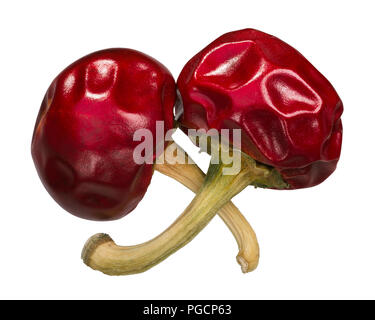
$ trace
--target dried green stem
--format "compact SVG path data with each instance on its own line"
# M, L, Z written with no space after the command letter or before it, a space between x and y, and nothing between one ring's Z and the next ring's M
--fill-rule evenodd
M229 201L220 210L218 214L230 230L235 238L239 249L236 259L240 265L243 273L246 273L255 270L259 262L259 245L254 230L235 205ZM160 161L155 164L155 170L176 180L188 188L195 193L199 191L204 181L206 175L193 161L174 141L167 149L175 150L173 154L166 152L161 156L164 161Z
M87 242L82 253L82 257L85 263L92 268L103 272L110 275L123 275L143 272L154 266L185 245L193 239L209 222L215 215L218 210L234 196L241 191L248 185L254 182L267 184L269 179L274 180L274 171L269 168L259 164L251 158L246 157L242 157L242 164L240 172L236 175L224 175L223 171L226 165L222 163L210 165L206 178L203 185L191 203L171 226L157 237L145 243L134 246L117 246L109 236L101 234L91 237Z

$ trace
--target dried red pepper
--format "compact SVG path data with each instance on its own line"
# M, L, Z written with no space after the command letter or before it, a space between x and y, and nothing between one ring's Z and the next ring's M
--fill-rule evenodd
M142 53L128 49L111 49L93 53L75 62L58 75L49 88L44 99L37 119L32 142L32 155L39 175L44 185L53 198L66 210L79 217L96 220L111 220L120 218L134 209L145 194L153 173L153 165L147 163L140 165L133 162L133 152L139 142L133 140L133 134L137 129L145 128L155 132L155 124L157 120L164 120L166 130L173 128L173 109L175 101L175 82L169 71L157 61ZM162 140L154 142L159 145ZM158 156L154 151L153 158Z
M183 100L183 115L179 121L183 127L198 129L242 129L241 151L259 162L276 168L291 188L302 188L314 186L325 180L335 169L340 155L342 136L342 125L340 117L343 110L343 105L335 90L325 77L321 74L297 50L275 37L253 29L245 29L223 35L209 45L191 59L184 67L178 79L178 87Z

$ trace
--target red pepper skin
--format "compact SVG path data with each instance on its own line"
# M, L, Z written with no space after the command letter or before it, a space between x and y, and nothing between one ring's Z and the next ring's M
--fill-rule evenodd
M325 77L320 73L297 50L275 37L253 29L246 29L225 34L210 44L191 59L182 70L177 83L183 102L183 114L180 120L183 127L197 129L228 129L237 128L242 130L241 150L258 161L276 168L292 189L310 187L321 183L335 170L340 154L342 138L342 124L340 118L343 111L343 105L335 90Z
M154 59L140 52L128 49L108 49L93 53L80 59L69 66L58 75L49 87L42 103L35 127L32 142L32 156L39 176L50 195L66 210L79 217L92 220L112 220L120 218L132 211L145 194L153 173L153 164L137 165L133 159L133 150L141 142L133 141L133 135L136 130L142 128L150 129L155 138L156 120L165 121L165 131L173 127L173 111L176 95L175 81L169 71Z

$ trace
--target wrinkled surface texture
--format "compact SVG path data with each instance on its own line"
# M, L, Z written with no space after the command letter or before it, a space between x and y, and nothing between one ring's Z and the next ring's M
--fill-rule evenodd
M145 194L153 173L152 164L137 165L133 159L133 151L140 141L133 141L133 134L138 129L145 128L151 130L155 137L155 121L165 120L165 131L173 127L173 108L175 100L175 83L171 74L165 67L150 57L137 51L126 49L108 49L91 54L75 62L60 73L50 86L42 103L35 127L32 143L32 155L39 175L44 185L53 198L66 210L79 217L95 220L112 220L122 217L134 209ZM154 151L153 157L157 156Z
M315 186L325 180L335 169L340 155L342 136L342 124L340 119L343 109L342 102L331 84L297 51L284 42L270 35L251 29L246 29L225 34L213 42L196 55L185 65L178 79L178 87L182 97L184 111L180 121L185 128L202 129L228 129L237 128L242 130L241 149L256 160L276 168L293 189Z

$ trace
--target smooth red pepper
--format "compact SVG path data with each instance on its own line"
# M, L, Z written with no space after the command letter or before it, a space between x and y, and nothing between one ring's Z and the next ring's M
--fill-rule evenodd
M120 218L134 209L145 194L153 173L153 164L136 164L133 159L133 151L140 141L133 141L133 135L136 130L142 128L149 129L155 138L155 124L157 120L164 121L164 131L173 128L173 110L176 94L174 79L168 70L154 59L140 52L128 49L109 49L93 53L78 60L62 71L52 83L45 96L37 119L32 142L32 155L39 175L44 185L53 198L66 210L79 217L96 220L111 220ZM156 145L162 141L155 141Z
M253 29L246 29L225 34L210 44L191 59L184 67L178 79L178 86L183 102L183 116L179 119L183 127L198 129L229 129L238 128L242 130L241 150L256 160L276 168L291 188L301 188L314 186L325 180L335 169L340 155L342 136L342 124L340 119L343 109L343 105L335 90L325 77L320 73L297 50L275 37Z

